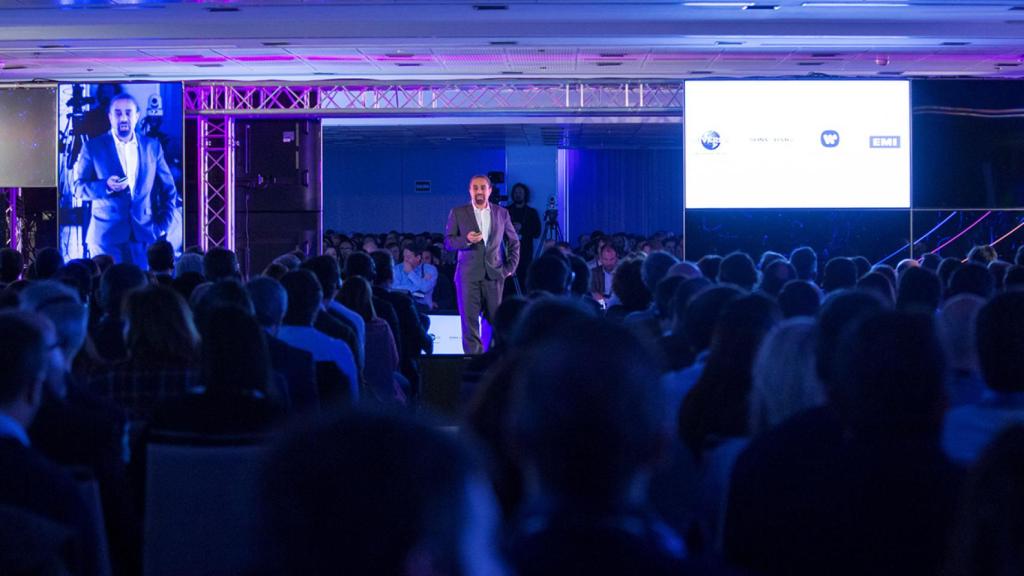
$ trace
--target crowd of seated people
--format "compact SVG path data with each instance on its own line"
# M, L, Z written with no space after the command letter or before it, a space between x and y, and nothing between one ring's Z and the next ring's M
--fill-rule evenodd
M672 236L588 235L575 248L563 242L540 247L520 294L508 294L493 320L493 341L485 354L472 358L452 386L461 402L457 424L432 418L422 390L431 347L423 315L439 300L422 281L451 274L449 255L430 253L433 235L329 235L324 255L284 254L260 273L244 277L233 252L220 248L175 255L164 242L150 247L148 271L101 256L65 262L51 249L35 254L29 263L13 249L0 252L0 574L138 574L146 562L147 446L168 437L195 439L196 445L264 445L247 513L256 524L259 545L235 574L538 575L572 574L793 575L845 574L995 576L1024 573L1024 381L1024 248L1009 263L990 246L974 248L965 259L930 255L889 265L854 256L820 261L812 248L750 255L740 252L684 261ZM98 486L98 508L82 489L84 480Z

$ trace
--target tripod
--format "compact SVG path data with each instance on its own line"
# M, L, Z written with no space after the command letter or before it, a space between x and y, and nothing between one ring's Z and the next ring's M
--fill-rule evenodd
M544 214L544 224L541 236L541 250L548 241L559 242L563 241L562 231L560 227L558 211L556 205L554 196L549 197L548 206Z
M58 136L61 148L58 158L58 167L60 195L58 211L68 215L60 225L59 240L62 253L71 257L90 258L90 254L86 240L91 212L91 202L74 194L73 177L74 165L78 155L88 139L80 127L87 109L95 103L97 99L84 95L84 84L75 84L72 88L72 97L65 103L70 109L67 126Z

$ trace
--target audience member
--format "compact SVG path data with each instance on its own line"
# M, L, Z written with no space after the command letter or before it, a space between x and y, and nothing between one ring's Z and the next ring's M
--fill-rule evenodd
M433 294L438 281L438 269L432 264L422 261L423 246L416 244L412 244L401 249L402 261L394 266L394 280L393 289L410 292L418 306L427 311L434 309Z
M174 260L175 256L173 246L166 240L162 239L156 241L147 248L146 254L149 271L155 278L165 277L170 278L174 276L175 268Z
M981 375L976 344L976 323L979 311L985 304L985 300L973 294L961 294L946 301L937 317L939 333L943 343L950 372L946 387L948 404L951 408L974 404L982 400L986 389L985 382Z
M563 259L546 254L532 262L526 277L526 291L529 297L534 297L545 294L555 296L563 296L568 295L572 279L572 273L567 264Z
M610 299L613 295L613 274L619 262L619 256L613 244L605 244L600 249L597 261L597 265L592 268L591 275L591 285L590 290L593 296L596 301L604 301Z
M813 317L817 314L821 304L821 290L810 280L792 280L784 285L778 294L778 302L784 318L791 318L803 316Z
M277 337L288 306L287 293L278 281L267 277L257 277L245 285L252 299L256 322L265 330L270 362L274 372L284 378L287 385L287 403L290 409L301 413L314 412L319 409L319 402L313 353L290 345Z
M795 414L825 404L825 394L816 374L815 355L815 323L811 318L798 317L783 321L766 335L754 361L752 386L750 394L749 431L753 435L770 430Z
M91 379L90 388L105 397L113 399L127 414L129 419L135 421L148 421L153 408L164 399L179 395L200 383L197 367L199 336L193 322L192 313L182 298L172 289L160 286L150 286L128 294L124 309L125 319L127 323L126 342L129 355L127 359L100 370Z
M789 261L794 267L800 280L806 280L812 282L817 282L817 254L811 247L803 246L795 249L790 254Z
M787 260L780 258L775 259L762 269L762 275L759 287L762 292L772 297L777 297L783 286L790 281L797 279L797 274L795 269Z
M203 273L207 281L214 282L227 279L241 280L241 273L236 255L233 251L219 247L214 247L209 249L203 257Z
M174 277L180 277L186 273L194 273L202 276L204 271L203 264L203 255L186 252L178 259L174 266Z
M697 265L704 277L717 281L718 276L722 260L721 256L714 254L710 254L704 256L698 260Z
M767 250L762 253L757 265L757 269L761 271L765 271L769 265L778 260L785 260L785 256L775 251Z
M8 285L20 278L23 272L24 264L24 259L21 252L9 247L0 248L0 282L4 285Z
M891 283L886 275L880 272L870 272L860 278L855 286L861 290L873 292L891 306L896 305L896 297L893 284Z
M613 278L612 290L618 301L609 307L606 312L606 318L618 320L624 320L629 313L646 309L650 305L651 295L643 283L641 275L642 259L630 258L620 262L615 271Z
M497 552L499 514L478 458L455 436L418 422L372 414L346 414L291 433L273 450L262 482L261 513L265 544L262 548L268 573L298 576L338 574L378 574L384 576L460 574L503 576L504 566Z
M1024 266L1015 265L1007 269L1004 281L1004 289L1007 291L1018 291L1024 289Z
M99 301L104 313L90 335L101 359L112 362L124 359L128 355L124 337L125 323L122 314L124 301L129 294L147 285L147 279L144 272L135 265L125 263L111 265L102 275L100 284Z
M395 378L395 373L399 367L399 358L393 335L387 323L376 315L372 301L372 290L367 282L361 277L350 278L342 287L338 298L341 303L361 316L366 325L366 352L365 379L368 390L378 402L405 404L407 398Z
M943 258L934 252L930 252L924 254L921 258L921 266L926 269L937 272L939 266L943 260Z
M354 355L350 347L343 341L332 338L314 328L314 322L321 308L323 299L320 284L314 274L308 270L297 270L287 273L280 282L287 292L287 309L282 323L276 336L291 346L310 352L317 363L324 362L333 364L344 377L341 390L331 391L349 402L358 402L360 381ZM321 395L321 401L326 400Z
M985 266L998 258L998 254L992 246L988 245L976 245L968 252L967 259L968 263L976 263Z
M996 435L1012 425L1024 423L1024 380L1020 373L1020 359L1024 357L1024 293L1012 292L996 296L984 305L978 313L976 328L976 348L982 374L990 393L976 403L952 409L947 413L943 441L946 452L954 461L966 464L973 463Z
M829 260L826 264L823 275L822 282L822 288L826 294L828 294L840 289L851 288L855 287L858 277L856 265L851 259L843 257L836 257Z
M905 271L911 268L915 268L920 267L920 264L916 259L907 258L900 261L897 265L896 270L897 278L901 278Z
M946 257L941 262L937 270L945 293L948 295L948 289L951 278L954 272L964 266L960 259L952 257Z
M916 311L933 314L937 311L942 301L943 295L941 284L937 274L923 267L909 268L900 275L896 303L896 309L907 311Z
M53 247L48 247L38 250L35 256L35 259L30 268L30 275L32 280L43 280L51 278L64 264L63 257L57 249Z
M362 316L336 300L341 282L340 270L336 258L324 255L310 258L301 264L299 268L310 270L316 277L321 287L323 301L315 319L314 328L333 338L344 341L355 355L358 367L362 370L365 365L365 352L366 330L365 322Z
M408 382L410 393L414 396L418 395L420 383L420 372L419 359L422 352L432 351L433 343L411 297L404 293L392 290L394 263L389 252L378 251L370 255L376 267L376 278L370 282L373 289L373 295L392 304L398 318L401 335L395 335L400 358L400 372Z
M859 279L869 272L871 268L871 263L867 258L861 255L851 256L850 259L855 264L857 277Z
M641 343L625 329L597 319L578 324L563 324L535 344L515 371L516 400L511 410L512 438L527 474L527 502L510 546L512 562L520 575L619 573L678 574L683 570L684 542L647 510L646 483L668 439L655 363Z
M987 268L993 280L993 285L994 293L998 293L1004 290L1005 275L1011 264L1003 260L996 259L997 260L990 261Z
M671 267L665 277L681 277L685 279L689 279L703 277L701 270L695 263L688 261L679 261Z
M992 276L984 265L972 262L958 268L950 278L948 286L947 297L951 297L961 294L974 294L985 299L991 298L995 291L995 284Z
M746 291L751 291L758 281L758 272L752 260L746 253L740 252L733 252L725 257L722 261L719 270L717 279L719 283L734 285Z

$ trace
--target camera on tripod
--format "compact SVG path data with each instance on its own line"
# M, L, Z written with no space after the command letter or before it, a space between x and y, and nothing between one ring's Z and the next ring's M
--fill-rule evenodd
M547 226L558 226L558 211L554 195L550 196L548 202L544 215L544 224Z

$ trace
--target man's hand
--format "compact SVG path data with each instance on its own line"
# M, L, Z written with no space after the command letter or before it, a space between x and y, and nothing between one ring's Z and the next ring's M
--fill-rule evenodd
M109 190L116 193L121 192L128 188L127 179L116 176L110 176L106 181L106 185Z
M467 234L467 241L471 244L475 244L482 241L483 237L482 233L473 231L472 231Z

